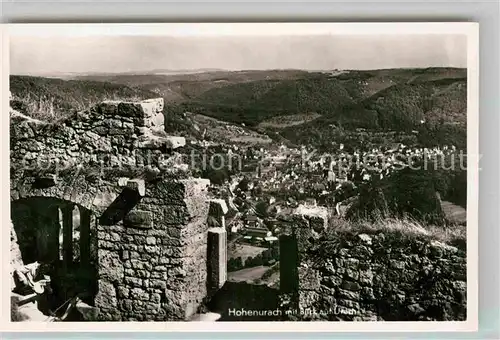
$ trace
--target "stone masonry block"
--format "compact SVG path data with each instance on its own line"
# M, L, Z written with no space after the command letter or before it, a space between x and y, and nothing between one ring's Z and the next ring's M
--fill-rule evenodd
M130 189L137 191L141 197L145 196L145 181L142 179L135 179L131 180L128 180L126 184L126 186Z
M300 205L294 212L294 216L301 216L305 219L309 221L309 227L315 231L320 232L326 229L328 224L328 219L329 215L326 207L316 206Z
M222 228L213 228L208 230L208 252L209 270L208 274L211 289L216 290L220 289L223 286L227 279L227 237L226 230Z
M227 205L225 201L221 199L212 199L214 200L210 200L209 212L209 216L213 218L213 220L214 218L217 225L213 225L214 227L217 226L223 228L225 228L225 215L227 214L228 210L228 209Z
M180 147L185 146L186 142L184 137L168 136L170 137L162 137L149 134L144 134L141 138L137 143L137 147L143 149L158 149L162 148L171 149L175 149Z
M99 261L98 270L98 274L101 279L104 279L108 282L121 282L124 276L124 268L122 263L118 252L99 249L98 252Z
M144 229L153 229L153 217L151 211L136 210L132 210L125 216L124 221L124 225L127 227L139 228Z
M195 196L199 194L205 193L208 191L208 187L210 184L210 180L206 179L198 178L192 178L188 179L185 179L178 181L183 184L185 189L185 193L187 197Z
M116 308L117 306L116 290L112 284L104 280L98 280L98 292L95 301L96 307L101 308L107 309L112 308Z
M310 268L300 267L298 269L298 273L300 285L300 288L304 290L319 290L320 286L320 282L321 278L318 271Z
M214 216L223 216L227 214L228 212L228 208L226 203L225 200L221 199L214 199L210 200L210 209L209 213Z

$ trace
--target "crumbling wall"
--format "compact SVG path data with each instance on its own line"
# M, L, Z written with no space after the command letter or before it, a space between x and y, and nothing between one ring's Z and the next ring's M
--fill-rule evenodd
M11 161L15 169L55 171L71 170L80 165L111 168L138 167L148 166L165 170L172 168L172 150L185 144L184 138L167 136L163 130L163 113L158 110L163 108L163 98L141 102L105 102L97 105L85 111L77 112L60 122L41 122L14 112L11 116Z
M282 240L283 244L294 242L297 250L296 271L286 266L280 277L281 282L293 282L286 285L285 296L291 297L287 307L291 312L291 318L296 320L383 321L458 321L466 319L466 251L460 246L453 246L434 241L425 235L405 235L404 232L384 231L359 232L353 231L328 231L318 234L306 225L297 220L290 236L284 236Z
M196 310L207 293L207 248L209 199L208 194L208 180L192 178L182 162L182 155L174 150L184 144L184 138L166 136L163 130L163 99L155 99L136 103L122 102L106 102L82 112L78 112L61 122L40 122L15 112L11 112L11 200L38 197L56 198L89 209L95 218L97 232L92 241L97 243L97 255L98 291L94 301L101 320L187 320Z
M151 187L146 187L146 194L132 211L128 213L124 220L112 226L102 225L98 226L99 250L99 282L99 293L96 298L96 305L100 306L103 320L185 320L195 313L206 294L206 273L207 229L206 218L208 211L208 204L198 201L206 195L208 180L183 180L178 182L163 182ZM198 199L194 205L192 200L195 195Z

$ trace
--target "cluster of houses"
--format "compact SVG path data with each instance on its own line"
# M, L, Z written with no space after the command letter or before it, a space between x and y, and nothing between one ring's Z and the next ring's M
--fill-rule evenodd
M264 148L238 148L234 146L227 146L229 152L239 154L245 162L242 171L232 176L229 182L224 185L218 195L226 200L229 207L234 213L227 226L228 232L237 235L242 242L269 244L278 240L280 227L276 216L290 213L300 205L315 206L332 206L339 215L339 203L355 194L356 187L361 183L388 176L395 171L423 159L452 154L457 151L455 147L411 148L399 143L388 147L362 151L346 152L341 144L333 155L315 154L312 150L291 148L281 145ZM268 210L266 214L256 213L255 208L258 203L264 201ZM245 180L248 184L242 189L240 183ZM351 194L342 195L348 186ZM304 154L309 156L304 160Z
M245 225L242 231L243 239L248 241L262 243L272 243L278 240L277 236L273 236L273 232L267 227L263 220L255 215L247 215L244 220Z

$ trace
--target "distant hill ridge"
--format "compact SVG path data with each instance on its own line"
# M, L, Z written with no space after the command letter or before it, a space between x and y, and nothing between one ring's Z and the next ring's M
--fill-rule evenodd
M423 121L428 131L442 135L442 140L465 137L467 90L466 69L444 68L427 68L423 69L391 69L360 71L355 70L314 72L300 70L220 71L170 75L150 74L137 75L129 74L85 76L72 80L23 76L11 76L11 91L13 95L13 107L23 113L49 119L72 110L80 110L104 99L118 99L127 100L163 97L166 104L165 111L167 115L181 117L186 112L208 116L238 125L244 124L260 131L285 137L295 143L327 141L332 138L330 132L333 126L349 129L363 128L381 130L420 130ZM278 117L291 117L284 120ZM275 124L280 121L289 123Z
M177 104L179 110L191 111L238 123L254 126L265 120L276 116L302 114L310 112L318 113L335 120L361 127L386 128L398 128L401 123L406 127L414 124L416 120L420 121L426 113L431 114L435 111L447 120L463 117L466 104L466 74L464 69L432 69L402 70L354 71L332 76L327 74L309 73L290 79L269 79L229 84L210 88ZM382 95L388 96L387 101Z

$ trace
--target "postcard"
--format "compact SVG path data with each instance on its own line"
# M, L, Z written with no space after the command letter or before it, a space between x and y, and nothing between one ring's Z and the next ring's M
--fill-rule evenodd
M9 118L5 125L5 180L10 179L10 200L5 200L3 237L2 328L7 331L346 331L475 331L478 326L478 114L478 27L477 23L182 23L154 24L3 24L2 105Z

